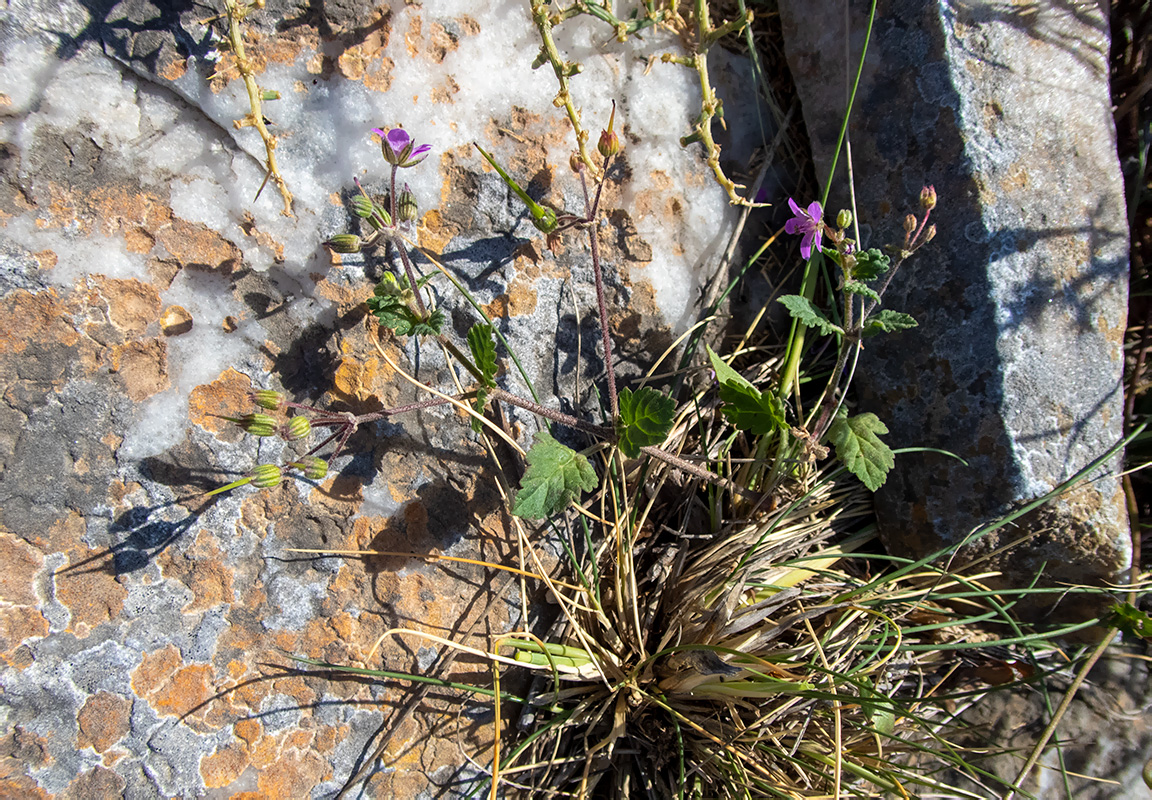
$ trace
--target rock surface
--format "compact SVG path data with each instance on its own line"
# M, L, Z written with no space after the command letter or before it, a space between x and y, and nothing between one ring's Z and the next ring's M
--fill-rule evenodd
M294 400L359 411L423 399L375 350L363 303L389 261L383 254L333 259L319 242L354 225L347 206L357 176L371 193L384 192L388 176L369 128L400 125L435 148L428 162L403 174L426 212L418 235L499 322L546 402L595 410L594 382L601 373L587 242L570 234L555 253L471 146L479 141L544 200L579 211L580 187L567 166L572 134L553 104L555 76L529 67L540 46L523 4L270 3L246 21L246 47L262 87L282 94L263 109L280 141L276 156L295 199L288 218L274 185L253 200L264 176L262 143L253 129L232 126L249 108L233 59L206 24L204 4L127 1L19 4L0 13L0 468L0 715L3 719L0 794L24 797L331 796L370 755L378 728L410 694L408 684L294 675L282 653L400 671L431 672L442 649L413 635L380 638L397 626L461 640L476 626L476 645L518 623L519 586L476 566L425 563L422 554L449 554L514 564L516 546L487 456L455 414L429 409L359 433L324 481L204 498L201 493L293 452L285 443L253 440L220 418L251 410L245 396L254 388L283 388ZM680 45L668 35L617 46L599 23L566 25L562 47L587 67L573 87L592 131L606 124L613 97L627 150L606 190L601 238L622 359L645 367L683 328L736 218L696 149L679 147L700 106L689 70L659 63L652 78L642 76L648 54ZM463 754L487 762L494 730L491 705L435 691L400 729L365 792L368 797L420 797L468 786L477 773ZM438 349L392 338L383 344L388 357L440 388L452 385ZM476 317L442 280L435 288L457 334ZM292 548L399 551L416 557L335 558L293 553ZM485 665L457 663L445 677L489 683ZM742 81L739 64L721 57L713 78ZM733 130L753 130L739 122L739 99L727 116ZM536 428L518 417L524 444ZM525 391L512 371L501 379Z
M967 464L936 454L903 454L876 500L883 534L891 553L916 557L959 542L972 530L1051 490L1119 442L1122 430L1122 361L1127 302L1127 228L1109 96L1107 18L1098 6L1045 6L1023 15L1017 7L995 2L899 2L881 3L856 102L851 132L857 201L867 247L902 241L901 220L914 211L921 186L934 185L940 201L931 218L940 234L900 271L884 304L917 317L919 329L869 341L855 377L864 406L879 413L892 431L891 445L940 448L964 458ZM1126 580L1132 550L1120 482L1110 477L1082 486L1009 529L986 536L966 550L969 558L989 554L1024 535L1029 539L988 562L1011 585L1024 587L1041 568L1048 582L1086 584ZM820 177L827 177L844 109L844 93L826 88L846 86L845 27L849 25L852 75L862 46L868 5L853 3L847 20L840 4L781 3L787 54L799 91ZM834 184L831 214L846 203L843 157ZM1090 609L1064 607L1057 612L1071 619ZM1114 475L1119 454L1107 467Z

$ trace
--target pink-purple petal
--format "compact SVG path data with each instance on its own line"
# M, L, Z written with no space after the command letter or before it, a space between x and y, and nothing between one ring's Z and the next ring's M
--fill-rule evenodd
M401 153L411 143L411 138L407 132L401 128L394 128L387 132L387 141L391 149L396 153Z
M813 201L809 206L807 212L808 216L815 221L819 221L822 220L822 208L819 201Z
M788 200L789 207L796 216L801 216L803 212L795 200L790 197Z

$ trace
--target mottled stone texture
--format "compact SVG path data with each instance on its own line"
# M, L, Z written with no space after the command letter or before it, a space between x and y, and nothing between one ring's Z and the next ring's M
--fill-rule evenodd
M517 543L491 460L460 415L439 407L359 431L325 480L204 498L204 491L307 448L245 436L223 418L249 412L252 388L281 388L294 400L358 413L425 399L375 348L437 388L454 391L440 348L379 334L363 303L384 270L398 266L382 253L334 258L320 242L357 224L347 207L355 176L373 193L384 192L388 175L368 129L403 122L436 149L409 179L425 213L415 237L453 271L511 340L545 403L598 414L594 384L602 376L587 237L574 233L550 244L471 145L482 141L540 200L579 210L581 187L568 168L569 124L553 106L554 77L529 69L537 47L525 4L508 4L508 19L491 18L488 5L272 1L247 22L247 48L261 81L275 81L284 98L264 108L281 139L278 156L296 196L296 217L284 218L273 186L257 199L264 150L252 131L231 125L249 109L232 59L202 23L221 3L110 1L5 3L0 24L0 797L330 797L370 758L378 730L412 695L405 681L294 674L286 653L337 663L428 674L444 649L428 640L385 632L403 627L481 647L520 622L520 582L471 563L431 563L424 555L453 555L503 564L516 563ZM633 135L627 104L647 102L643 59L618 57L621 71L639 78L634 92L619 95L618 129L630 139L603 195L601 245L624 376L638 372L672 341L652 280L669 271L667 253L687 255L681 299L691 297L689 272L709 263L701 239L724 245L723 225L690 225L705 196L735 223L698 150L674 144L693 122L688 112L671 124L660 170L633 156L657 137ZM396 731L360 797L428 797L472 788L494 742L493 705L458 692L434 691ZM510 52L488 107L478 112L459 53ZM457 337L478 317L439 277L434 289ZM489 685L488 664L462 658L442 678ZM360 559L291 552L296 548L397 553ZM613 93L582 74L584 97L602 99L605 124ZM528 445L536 420L512 414L512 428ZM535 102L515 107L507 98L512 82ZM522 380L510 370L497 379L523 393ZM588 70L611 72L599 48ZM656 219L661 237L637 229Z
M1122 350L1127 288L1127 230L1107 81L1108 31L1105 11L1094 3L1020 5L994 2L881 2L850 128L858 207L868 247L901 241L901 220L916 209L920 187L933 183L940 202L932 217L940 234L898 274L885 301L888 307L909 312L921 323L917 330L868 342L856 378L863 405L888 421L891 445L940 447L966 459L967 465L936 454L902 455L877 499L885 542L897 555L920 555L959 541L974 528L1050 490L1119 441L1122 421ZM991 563L1019 586L1043 566L1050 580L1083 584L1122 579L1130 560L1130 540L1119 481L1108 478L1082 487L1012 528L986 537L968 549L969 556L987 553L1022 536L1034 535ZM863 41L868 3L826 4L783 2L781 6L788 57L798 86L821 180L827 178L844 108L846 23L853 75ZM844 158L834 181L832 213L845 203Z

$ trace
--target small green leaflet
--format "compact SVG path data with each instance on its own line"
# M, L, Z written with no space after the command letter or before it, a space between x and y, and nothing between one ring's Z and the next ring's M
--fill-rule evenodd
M485 323L477 323L470 328L467 334L468 345L476 367L481 373L481 386L478 390L473 405L477 413L483 414L488 394L487 389L495 386L494 378L497 368L496 354L492 326ZM482 426L480 421L474 417L471 420L471 427L476 433L480 433Z
M523 477L511 512L517 516L530 519L543 519L561 511L582 491L590 491L598 484L595 471L586 457L558 442L545 430L541 430L527 455L529 466Z
M834 333L843 334L843 330L828 319L810 300L799 295L786 295L778 299L788 309L792 317L809 327L818 328L823 335L830 335Z
M876 291L862 282L857 280L848 280L844 282L843 290L847 293L861 295L876 302L880 302L880 296Z
M889 309L884 309L867 320L863 329L863 336L867 338L883 332L893 332L917 327L918 323L911 315Z
M852 278L869 282L890 269L890 258L878 249L874 248L865 251L857 252L855 256L856 264L852 271Z
M638 458L642 447L662 444L672 426L675 408L672 398L649 387L642 387L635 393L625 387L618 395L619 407L618 445L627 458Z
M889 433L888 429L874 413L865 413L849 418L843 406L829 429L829 438L835 448L837 456L844 465L863 482L869 490L876 491L885 482L887 474L894 465L894 456L890 448L878 436Z
M496 353L492 326L484 323L477 323L470 328L467 334L468 345L476 366L482 374L482 383L487 387L495 387L494 379L497 369Z
M1118 603L1113 606L1107 624L1119 629L1129 636L1152 640L1152 617L1141 611L1130 603Z
M720 386L720 397L724 404L722 413L736 428L758 435L764 435L787 427L783 405L773 393L762 393L727 364L710 348L706 345L708 355Z

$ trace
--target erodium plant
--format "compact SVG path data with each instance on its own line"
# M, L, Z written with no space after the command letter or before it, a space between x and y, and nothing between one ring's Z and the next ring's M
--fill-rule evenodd
M404 413L447 404L470 404L475 431L485 424L484 414L493 401L516 405L552 423L583 432L604 445L615 447L626 460L648 456L690 475L758 501L759 493L661 447L674 422L675 398L650 387L617 389L598 238L595 233L605 178L613 158L621 151L613 107L611 119L596 145L602 162L592 185L582 160L573 160L586 199L581 213L558 211L538 203L478 144L477 150L525 204L537 229L553 238L566 231L586 232L590 246L604 359L608 420L597 422L558 412L497 385L499 362L495 326L486 318L473 324L461 346L444 333L445 314L425 292L429 276L418 276L409 252L408 236L419 214L408 184L397 190L399 171L418 167L431 151L430 144L418 144L404 128L375 129L385 162L391 167L386 208L361 189L351 206L370 232L336 234L325 243L333 252L347 254L389 245L398 254L404 269L398 276L387 272L366 304L381 326L396 335L436 339L475 380L470 390L358 415L292 402L271 391L256 392L252 400L265 411L231 419L253 435L303 439L317 428L331 433L301 458L282 466L262 464L252 475L214 491L221 492L248 483L264 488L275 486L283 475L300 474L313 480L324 477L327 465L361 426ZM814 418L789 420L787 390L761 391L708 348L725 416L735 429L801 452L808 462L826 455L826 439L846 466L874 491L893 464L891 452L878 437L888 430L872 413L849 417L841 404L848 380L841 377L864 337L911 328L917 323L906 314L878 307L897 267L936 234L926 222L937 199L930 186L921 194L922 219L909 215L903 243L886 254L877 249L861 251L846 231L852 221L850 212L840 212L834 226L825 222L819 201L802 208L790 198L793 214L786 231L802 236L801 253L806 260L826 258L839 267L842 305L831 317L804 295L790 295L779 299L799 323L840 340L838 362ZM539 520L556 514L599 483L587 455L558 442L545 427L527 454L528 466L511 510L517 516ZM331 444L327 457L317 455Z

